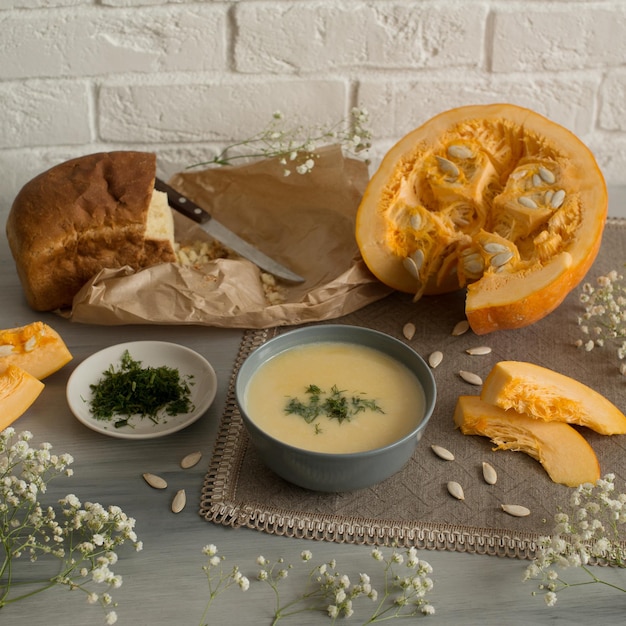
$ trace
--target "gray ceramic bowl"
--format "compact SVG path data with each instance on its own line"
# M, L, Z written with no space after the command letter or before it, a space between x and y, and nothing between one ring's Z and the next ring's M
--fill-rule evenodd
M279 476L292 483L311 490L330 492L350 491L367 487L380 482L399 471L410 459L431 417L436 402L436 384L430 368L416 352L403 342L386 334L365 328L353 326L332 324L311 326L289 331L270 340L250 354L241 366L236 379L235 391L242 418L251 440L263 462ZM289 445L265 433L247 415L244 400L248 383L259 367L279 353L302 344L329 341L337 341L363 345L383 352L405 365L417 378L423 387L425 398L424 417L409 434L386 446L364 452L348 453L330 453L314 452Z

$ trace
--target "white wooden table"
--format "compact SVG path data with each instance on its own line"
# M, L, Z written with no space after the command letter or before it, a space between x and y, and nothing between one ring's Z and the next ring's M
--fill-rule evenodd
M123 576L123 587L113 592L120 624L160 626L198 626L207 600L207 586L201 568L206 558L200 553L205 544L215 543L229 566L237 564L252 579L258 569L254 562L259 554L273 560L282 557L296 566L281 586L284 600L293 599L302 588L307 569L299 563L299 553L306 548L313 552L313 565L335 558L340 569L356 581L359 572L368 572L376 583L381 572L367 547L282 538L250 530L225 528L204 521L198 514L200 493L241 335L240 331L194 327L98 327L71 324L52 314L37 314L26 306L4 235L0 241L0 328L9 328L42 318L60 332L74 355L74 361L48 379L42 397L14 425L19 430L32 430L36 442L49 441L56 452L70 452L74 457L74 477L57 481L48 495L55 498L74 492L80 499L118 505L137 520L137 532L145 547L140 553L122 548L114 571ZM204 355L215 367L220 385L214 404L201 420L179 433L160 439L129 441L110 438L89 430L72 416L65 399L65 385L71 372L85 357L111 344L140 339L166 340L188 346ZM626 596L598 584L564 591L556 607L548 608L541 597L533 597L534 582L521 582L527 562L509 559L444 552L419 553L434 566L435 589L429 596L437 611L427 624L581 624L625 624ZM99 608L88 605L81 594L57 588L0 610L0 625L14 626L45 624L49 626L81 626L102 623ZM271 624L273 597L269 588L255 580L245 594L235 588L218 597L208 615L208 624ZM142 472L155 472L165 477L170 485L165 493L150 489L142 480ZM330 623L325 614L305 613L282 623L303 625ZM177 516L169 511L170 499L179 488L187 489L187 508ZM201 449L204 459L192 469L180 470L179 461L186 453ZM611 215L626 216L623 191L615 191L611 197ZM605 577L626 586L626 571L602 571ZM359 611L348 623L361 624L370 614Z

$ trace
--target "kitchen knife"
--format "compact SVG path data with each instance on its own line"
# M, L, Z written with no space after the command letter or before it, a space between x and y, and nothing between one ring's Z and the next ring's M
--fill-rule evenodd
M263 253L217 221L207 212L188 198L178 192L173 187L156 177L155 184L155 189L167 194L168 202L171 207L197 223L212 237L241 256L251 261L263 270L277 277L289 282L302 283L305 279Z

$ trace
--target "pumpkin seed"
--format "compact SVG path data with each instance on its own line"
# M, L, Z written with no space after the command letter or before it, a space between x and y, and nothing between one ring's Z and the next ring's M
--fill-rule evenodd
M410 220L409 218L410 225L415 231L420 230L420 229L422 225L422 219L420 214L416 213L411 215Z
M428 360L430 367L434 369L440 365L443 359L443 353L440 351L435 351L428 356Z
M453 158L463 159L467 159L472 158L474 154L471 149L465 146L457 144L452 144L447 149L447 155Z
M184 489L180 489L175 495L172 502L171 508L172 512L177 513L181 512L184 508L186 504L186 494Z
M449 461L453 461L455 458L454 454L445 448L434 443L431 447L432 451L439 457L444 460Z
M470 355L486 355L490 353L491 353L492 349L488 346L477 346L479 347L474 347L466 349L466 353Z
M482 378L476 374L465 370L459 370L459 376L466 382L473 385L479 386L483 384Z
M452 218L453 223L458 226L466 226L470 224L470 223L469 219L459 215L454 215Z
M473 253L465 256L463 262L464 270L471 275L479 275L484 269L484 262L482 256L478 253Z
M23 348L25 352L30 352L34 350L37 346L38 342L38 337L34 336L32 337L31 337L23 344Z
M530 515L530 510L522 505L508 504L502 504L501 507L503 511L510 515L517 517L524 517Z
M455 481L448 481L447 486L448 492L454 497L459 500L464 500L464 493L463 489L459 483Z
M540 175L538 174L533 174L532 179L532 183L533 187L537 187L541 185L542 183L542 179Z
M486 252L490 254L495 254L509 251L509 248L503 244L496 242L488 242L482 247Z
M526 196L522 196L518 198L518 203L527 208L535 209L539 207L538 206L535 201L531 198Z
M412 255L405 258L403 264L404 268L415 278L419 280L419 272L423 264L424 260L424 253L420 250L416 250Z
M163 489L167 488L167 482L161 477L157 475L150 473L143 473L142 476L147 484L156 489Z
M191 453L187 455L181 460L180 465L182 469L188 469L196 465L200 460L203 454L199 451Z
M455 336L459 336L463 334L469 330L469 322L466 320L462 320L456 324L452 331L452 335Z
M0 357L8 356L14 352L14 346L11 344L5 344L1 346L0 347Z
M556 178L553 172L544 166L539 166L538 170L538 174L543 181L549 184L553 184L555 182Z
M405 337L408 341L412 340L415 334L416 330L415 324L409 322L404 325L403 329L403 333Z
M482 468L483 478L487 484L492 485L496 484L497 480L497 473L495 469L492 465L487 462L482 462Z
M459 176L460 172L459 168L451 161L443 157L437 156L436 157L439 167L441 171L450 176L456 178Z
M506 264L513 257L513 253L509 250L505 251L507 252L502 252L491 257L490 262L492 266L496 267L500 267Z
M556 209L560 207L563 203L565 198L565 190L561 189L556 191L552 197L550 203L551 207Z
M545 192L544 197L544 202L546 205L550 205L552 198L554 195L554 190L549 189Z

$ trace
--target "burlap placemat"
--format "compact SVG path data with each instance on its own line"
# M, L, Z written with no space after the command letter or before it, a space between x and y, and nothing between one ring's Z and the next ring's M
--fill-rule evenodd
M440 549L525 558L532 557L537 537L550 533L557 506L565 504L570 488L552 483L540 464L521 452L494 451L487 438L463 436L454 426L452 415L459 394L479 394L479 390L460 379L458 370L470 370L484 378L497 360L526 360L560 371L596 389L624 410L626 403L626 382L619 373L616 352L597 349L587 353L573 346L580 333L576 318L582 311L576 289L557 310L539 322L524 329L494 333L483 337L469 333L452 337L451 330L464 316L464 293L427 297L414 304L410 296L397 293L333 322L370 327L402 339L403 324L414 321L418 331L409 344L425 358L434 350L442 350L445 359L434 372L438 387L438 402L428 427L411 460L398 474L371 488L348 493L324 494L305 490L280 479L260 462L243 426L234 396L234 381L240 364L253 349L284 329L246 331L237 358L212 460L202 488L200 513L206 520L228 526L245 527L279 535L349 543L414 545L419 548ZM625 258L626 220L609 220L600 253L586 280L615 269L623 270ZM615 472L618 481L626 479L626 436L606 437L581 429L599 457L602 473ZM506 515L499 506L503 503L525 504L532 512L528 518L516 518ZM489 461L498 471L498 482L491 487L481 477L481 461ZM465 501L457 501L447 493L446 482L456 480L464 487ZM430 449L431 444L443 445L455 454L454 462L441 461ZM468 356L466 348L487 344L493 351L487 356Z

